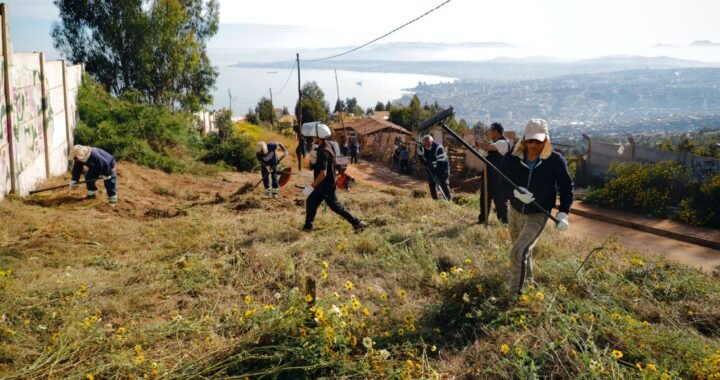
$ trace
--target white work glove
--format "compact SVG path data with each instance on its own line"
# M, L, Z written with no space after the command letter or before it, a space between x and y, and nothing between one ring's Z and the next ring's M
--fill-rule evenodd
M314 188L310 185L306 185L301 192L306 198L310 196L314 190Z
M109 175L107 176L102 176L103 180L111 180L112 178L113 177Z
M283 151L282 156L283 157L289 156L288 155L288 151Z
M531 203L534 199L534 198L533 194L523 187L517 187L519 188L515 189L513 193L515 197L516 198L525 204L527 204Z
M479 149L477 150L479 154L483 157L487 157L488 156L488 152L483 149Z
M73 189L77 186L78 182L74 180L71 180L69 186L70 189Z
M569 223L568 216L567 214L563 212L559 212L556 216L557 222L556 229L560 231L566 231L569 227Z

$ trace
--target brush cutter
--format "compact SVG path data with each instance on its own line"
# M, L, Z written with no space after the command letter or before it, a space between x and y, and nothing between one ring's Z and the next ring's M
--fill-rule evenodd
M288 183L292 175L292 168L288 167L289 168L283 168L279 173L278 185L281 187ZM245 192L249 192L254 190L263 182L262 177L253 187ZM278 162L278 166L280 163L286 156L282 156Z
M440 126L467 149L494 171L516 190L521 191L518 185L516 184L499 169L494 165L485 157L478 152L473 146L468 143L460 136L446 125L445 121L454 114L453 107L451 107L434 115L429 119L421 124L418 129L418 133L422 133L434 125L440 122ZM559 223L558 219L551 215L549 211L544 209L537 201L534 200L529 203L536 207L546 216L557 224Z

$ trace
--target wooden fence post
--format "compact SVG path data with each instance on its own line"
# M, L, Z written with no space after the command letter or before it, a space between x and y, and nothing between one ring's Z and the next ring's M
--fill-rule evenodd
M50 154L48 130L49 121L48 120L48 110L49 106L48 101L48 90L46 84L45 61L44 53L40 52L39 55L41 88L41 108L43 131L43 138L45 154L45 170L47 179L51 178L50 171Z
M7 124L6 127L8 143L9 159L9 164L11 180L11 193L16 193L18 189L16 174L16 166L14 150L13 117L14 112L13 105L13 101L11 98L11 89L10 66L11 56L9 40L8 13L8 7L6 3L1 3L0 8L2 35L2 46L3 64L4 88L5 102L4 106L6 111Z
M72 147L70 120L69 109L68 92L67 73L67 69L66 62L62 59L62 71L63 87L64 109L66 130L67 152L69 157ZM69 164L68 167L69 170Z

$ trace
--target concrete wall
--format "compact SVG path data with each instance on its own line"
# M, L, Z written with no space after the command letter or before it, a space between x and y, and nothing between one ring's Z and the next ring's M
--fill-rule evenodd
M590 182L604 180L606 173L612 162L638 162L655 163L663 161L676 161L692 169L697 177L707 174L715 174L720 173L720 160L707 157L701 157L686 153L665 151L646 147L636 146L632 138L628 138L628 143L616 144L594 141L587 136L583 136L588 141L589 151L583 155L583 174L579 182L584 185Z
M68 169L68 151L72 141L73 130L77 123L77 109L76 98L81 79L82 67L78 65L66 67L63 61L45 61L43 53L12 53L12 44L7 32L6 4L1 4L0 20L2 24L0 31L0 46L2 50L0 57L0 67L4 68L0 74L0 117L2 126L0 130L0 199L11 192L21 195L25 195L51 176L64 174Z

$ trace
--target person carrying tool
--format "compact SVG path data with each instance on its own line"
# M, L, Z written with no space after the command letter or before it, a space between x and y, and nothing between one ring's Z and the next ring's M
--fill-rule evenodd
M74 145L70 152L69 159L74 161L69 187L72 189L76 187L85 166L88 167L85 177L87 192L87 198L96 198L97 187L94 181L102 177L107 192L109 205L114 206L118 203L117 190L116 162L112 155L99 148L80 145Z
M313 222L318 208L324 200L330 209L345 219L352 225L356 232L360 232L366 228L367 224L358 219L345 209L336 196L336 164L335 159L336 153L333 148L327 140L331 135L331 131L329 127L323 124L316 122L303 124L302 132L304 136L312 137L318 146L316 159L314 167L314 180L311 185L307 185L302 189L302 194L307 197L306 206L306 216L305 223L303 227L303 231L312 231L313 227Z
M494 202L496 216L502 224L508 224L508 208L507 204L510 194L511 189L506 182L502 180L501 176L493 170L488 169L487 174L488 206L490 205L490 201ZM510 148L510 144L507 138L504 137L504 128L499 122L492 123L488 131L488 137L492 140L491 144L480 142L475 145L487 153L487 159L496 167L503 171L505 156ZM481 210L478 219L478 224L482 224L486 221L486 216L489 210L485 210L485 202L481 200L480 204Z
M560 200L559 211L556 216L557 221L556 228L561 231L567 230L569 226L568 216L573 200L573 183L564 157L552 149L546 120L538 119L531 119L526 126L523 138L516 145L512 154L506 162L505 174L517 185L522 186L515 189L508 216L510 233L514 243L511 252L511 264L510 291L520 294L526 281L534 282L532 255L533 249L548 220L547 213L555 206L558 193Z
M276 197L279 191L278 176L281 169L279 161L288 155L288 151L282 143L278 142L274 142L266 143L261 141L256 144L256 156L261 166L262 179L266 195ZM276 152L278 148L282 151L282 156L280 159ZM270 177L272 177L272 183L270 183Z
M452 197L449 187L450 166L447 154L444 147L434 141L432 135L425 135L422 139L422 145L418 145L418 156L427 170L430 190L432 198L438 200L437 186L439 186L444 199L450 201Z

